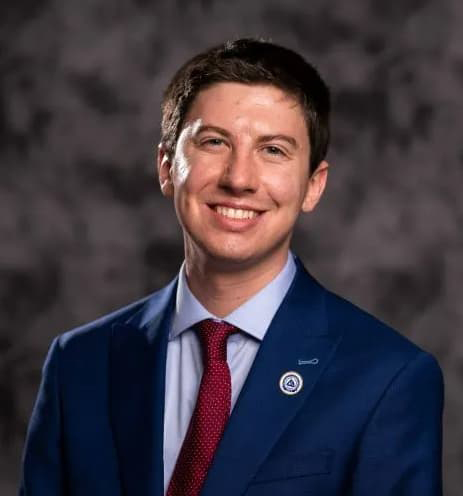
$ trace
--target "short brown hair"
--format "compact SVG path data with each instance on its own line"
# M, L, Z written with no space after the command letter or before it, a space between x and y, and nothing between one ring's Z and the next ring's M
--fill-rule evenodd
M195 56L184 64L176 73L163 94L162 108L161 141L169 152L173 153L186 115L193 101L199 92L216 83L223 82L237 82L247 84L268 84L276 86L294 96L303 108L307 125L311 150L310 157L310 174L314 171L327 154L330 132L329 128L330 98L329 89L315 68L296 52L272 43L256 39L245 38L223 43Z

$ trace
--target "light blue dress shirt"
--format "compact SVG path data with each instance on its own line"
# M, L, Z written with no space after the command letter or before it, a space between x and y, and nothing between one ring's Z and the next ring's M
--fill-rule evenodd
M176 302L167 350L165 407L164 422L164 493L166 493L195 405L203 369L199 339L191 326L204 319L217 318L203 307L188 288L184 263L180 270L176 298ZM293 256L290 251L285 266L273 280L257 293L223 319L244 331L230 336L227 343L227 359L230 370L232 387L231 408L233 408L250 369L261 342L274 316L292 283L296 270Z

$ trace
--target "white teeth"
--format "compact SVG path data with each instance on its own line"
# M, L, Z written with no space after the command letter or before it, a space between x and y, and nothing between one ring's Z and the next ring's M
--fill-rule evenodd
M225 207L220 206L216 206L215 209L219 214L229 218L238 219L251 219L257 217L257 212L250 210L236 209Z

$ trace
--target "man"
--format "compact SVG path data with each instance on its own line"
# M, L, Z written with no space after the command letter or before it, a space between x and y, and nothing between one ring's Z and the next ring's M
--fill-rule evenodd
M184 234L185 260L177 279L159 292L83 327L57 337L50 350L26 442L21 494L26 495L234 496L329 495L441 495L441 452L442 378L437 361L384 324L318 285L288 248L298 213L313 211L325 188L329 164L325 160L329 134L329 91L315 69L294 52L267 42L244 39L218 46L190 60L178 71L164 94L162 136L158 157L158 172L162 194L172 199Z

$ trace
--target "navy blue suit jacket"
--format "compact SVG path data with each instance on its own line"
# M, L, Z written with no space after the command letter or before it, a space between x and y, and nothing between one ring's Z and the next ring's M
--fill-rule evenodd
M299 263L295 278L262 343L227 426L201 494L205 496L349 496L441 496L441 430L443 399L442 375L436 360L390 328L319 285ZM42 381L30 423L25 447L20 494L24 496L161 496L163 492L163 428L167 339L176 286L175 280L161 291L86 326L56 337L45 362ZM291 396L281 393L279 379L287 371L297 371L303 378L303 389Z

